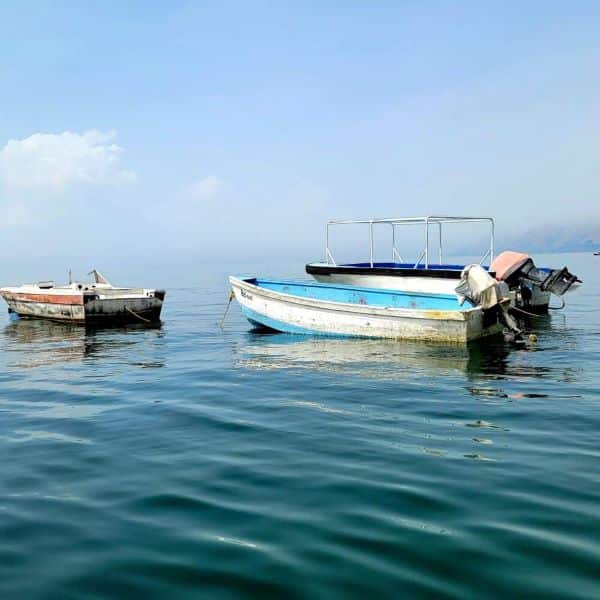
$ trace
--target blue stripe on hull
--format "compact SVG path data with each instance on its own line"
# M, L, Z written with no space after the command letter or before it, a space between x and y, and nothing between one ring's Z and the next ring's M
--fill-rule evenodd
M271 318L246 307L242 305L242 314L254 325L264 327L280 332L292 334L309 335L316 335L330 337L368 337L366 336L354 336L337 333L332 333L321 331L300 327Z

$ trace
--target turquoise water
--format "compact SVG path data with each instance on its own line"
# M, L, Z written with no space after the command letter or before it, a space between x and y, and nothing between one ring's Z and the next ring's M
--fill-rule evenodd
M494 339L463 348L367 340L325 339L253 333L234 304L222 331L218 326L228 293L223 273L199 289L168 289L163 328L87 332L79 328L2 317L0 333L0 598L154 597L227 598L245 597L348 598L383 597L598 597L600 565L600 257L570 255L567 263L585 282L569 299L567 310L536 321L538 344L516 348Z

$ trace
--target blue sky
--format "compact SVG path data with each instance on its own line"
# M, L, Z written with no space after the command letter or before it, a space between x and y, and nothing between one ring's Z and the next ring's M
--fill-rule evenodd
M94 264L121 270L151 263L287 258L301 261L322 255L322 224L327 218L452 213L483 214L497 217L499 233L524 231L532 224L598 222L600 215L600 3L594 2L46 2L17 2L0 4L0 251L11 258L10 275L70 263L75 269Z

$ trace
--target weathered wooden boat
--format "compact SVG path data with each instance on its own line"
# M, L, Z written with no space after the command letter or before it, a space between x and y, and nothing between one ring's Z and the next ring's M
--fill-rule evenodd
M9 311L25 318L36 318L85 324L144 323L155 323L159 321L165 294L165 290L116 287L109 283L97 270L93 270L94 281L89 283L73 282L58 287L52 282L43 282L12 287L0 288L0 295L7 302Z
M263 279L253 277L241 278L230 276L229 281L245 316L253 325L287 333L316 335L406 339L464 343L472 340L501 332L500 311L498 305L486 310L467 302L461 307L456 295L430 294L317 283Z
M565 268L559 270L536 267L529 255L507 251L494 257L494 220L489 217L462 217L428 216L424 217L349 220L334 220L327 222L325 234L325 261L306 264L306 272L319 281L325 283L337 283L421 293L453 294L465 265L444 262L443 236L444 226L451 223L479 223L489 227L489 242L479 263L486 270L500 281L505 281L509 287L512 306L536 313L547 312L552 293L560 297L580 281ZM332 254L330 246L330 228L334 226L362 224L368 226L369 242L369 261L337 264ZM409 262L403 259L397 249L397 232L399 227L407 225L422 226L424 231L424 246L415 262ZM391 234L391 262L374 261L374 228L388 227ZM430 242L437 236L437 264L431 259Z

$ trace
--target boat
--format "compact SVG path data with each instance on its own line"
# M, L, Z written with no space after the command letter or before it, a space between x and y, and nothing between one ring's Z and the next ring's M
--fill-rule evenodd
M229 276L229 282L245 317L256 327L294 334L383 338L462 343L502 332L501 311L497 305L487 309L473 305L468 299L462 307L456 295L430 294L301 281L293 281Z
M561 269L537 268L530 256L522 253L504 252L494 257L494 219L490 217L425 216L402 218L378 218L351 220L331 220L326 223L325 236L325 261L306 264L306 272L320 282L353 285L420 293L453 294L466 265L444 262L443 237L446 225L459 223L482 224L488 229L489 239L479 264L494 277L508 285L512 307L538 314L547 312L552 293L559 297L582 282L566 268ZM334 258L330 245L330 230L333 226L362 224L368 226L369 248L369 261L338 264ZM403 259L397 249L398 228L409 225L421 226L423 230L424 245L416 261L412 262ZM387 228L391 235L391 262L378 262L374 260L374 234L376 229ZM434 259L430 248L433 237L437 238L437 255Z
M70 282L66 285L56 285L50 281L11 287L0 288L0 296L7 302L9 313L14 313L24 318L48 319L54 321L85 324L146 323L158 323L165 295L165 290L138 288L114 287L100 272L94 269L91 273L94 277L93 282Z

